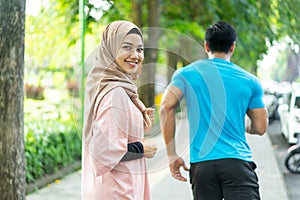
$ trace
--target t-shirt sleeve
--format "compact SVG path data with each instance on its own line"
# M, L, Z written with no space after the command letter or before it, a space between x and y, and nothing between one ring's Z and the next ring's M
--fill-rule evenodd
M249 109L265 108L265 104L263 100L264 93L261 83L260 84L259 80L255 79L254 80L253 94L249 104Z
M174 86L180 89L183 94L185 94L186 89L184 88L186 88L185 85L185 80L183 75L182 74L182 70L178 70L176 71L175 71L173 75L170 83L169 86Z

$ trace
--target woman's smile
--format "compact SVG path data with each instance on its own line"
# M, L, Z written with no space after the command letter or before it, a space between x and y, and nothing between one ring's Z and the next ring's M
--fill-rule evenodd
M133 68L138 67L138 61L134 61L126 60L124 61Z
M141 66L144 59L143 42L141 36L137 34L128 34L125 38L120 47L117 54L116 61L116 62L120 68L121 68L127 73L131 75L137 72L140 66Z

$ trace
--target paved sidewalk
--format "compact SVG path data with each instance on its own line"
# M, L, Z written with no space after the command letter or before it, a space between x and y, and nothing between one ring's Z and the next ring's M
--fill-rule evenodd
M256 163L258 165L257 172L260 182L260 188L262 200L288 200L288 196L285 188L286 186L283 177L280 172L269 137L267 134L263 136L249 135L247 137L253 152L253 156ZM151 138L156 141L158 145L158 151L155 158L147 160L151 189L153 200L191 200L192 198L191 190L189 182L181 182L172 178L169 172L167 159L161 134ZM81 198L80 194L81 172L79 171L68 175L61 180L53 183L27 196L26 200L80 200ZM188 149L188 128L186 119L184 117L177 125L177 129L176 139L178 151L187 163L189 154ZM183 173L188 179L188 172Z

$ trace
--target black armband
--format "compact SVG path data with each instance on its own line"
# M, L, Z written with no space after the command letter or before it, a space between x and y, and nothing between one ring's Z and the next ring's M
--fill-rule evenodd
M143 144L140 142L133 142L135 143L131 143L127 144L127 151L126 153L121 160L121 162L134 160L142 158L144 155L144 151Z

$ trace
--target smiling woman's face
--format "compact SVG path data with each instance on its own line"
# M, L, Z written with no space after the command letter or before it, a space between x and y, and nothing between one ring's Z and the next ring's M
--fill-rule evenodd
M134 34L128 34L125 38L118 51L116 59L116 62L118 65L120 67L127 73L131 75L135 73L136 73L139 68L139 66L141 66L144 59L144 48L142 39L140 35L136 34L132 33Z

